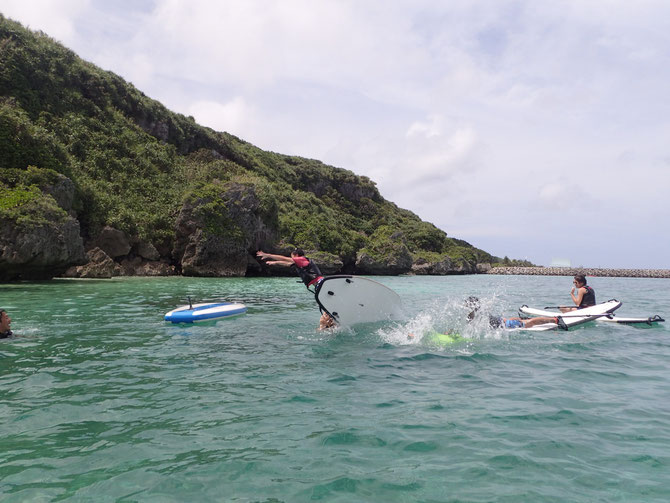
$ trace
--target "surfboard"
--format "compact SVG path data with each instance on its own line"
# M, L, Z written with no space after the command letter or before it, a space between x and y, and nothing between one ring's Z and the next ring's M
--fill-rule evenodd
M364 277L347 275L336 275L334 276L326 276L317 286L315 292L315 298L321 309L331 315L341 326L349 326L361 323L375 322L398 319L402 312L402 303L399 295L385 285Z
M661 316L656 315L645 317L625 317L612 314L612 317L600 317L594 320L600 323L613 323L643 326L652 326L665 321ZM532 316L558 316L571 313L562 313L545 309L533 308L523 305L519 310L520 313Z
M547 316L560 317L560 324L552 323L547 323L528 328L513 329L513 330L536 331L556 330L560 328L566 330L570 328L587 322L605 318L621 306L621 302L615 299L612 299L606 302L592 306L564 313L552 311L534 310L535 311L544 311L544 314L531 314L535 316ZM524 305L518 310L522 313L532 315L525 310L532 309Z
M237 303L223 302L225 303L206 303L183 306L177 308L165 314L164 318L166 322L170 322L174 324L181 323L191 323L214 322L220 319L236 316L246 313L247 309L243 304Z

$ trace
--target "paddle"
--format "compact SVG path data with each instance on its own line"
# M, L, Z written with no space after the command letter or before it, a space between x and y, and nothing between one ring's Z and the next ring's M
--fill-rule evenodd
M610 319L612 319L614 315L611 313L603 313L605 314L583 315L569 315L557 316L558 322L557 324L560 329L567 331L570 328L564 323L563 319L567 317L581 317L579 318L587 317L592 318L603 317L607 317Z
M577 307L573 305L571 306L545 306L544 309L554 309L571 308L575 308ZM616 300L618 299L611 299L606 302L618 301Z
M556 318L577 317L583 318L588 317L607 317L611 319L615 317L614 313L592 314L564 314L558 315L558 312ZM521 317L527 317L527 319L532 319L535 315L530 315L526 313L520 313L524 315Z
M615 318L613 313L605 313L603 314L572 314L574 315L567 314L556 316L557 318L576 317L584 318L589 317L606 317L611 319Z

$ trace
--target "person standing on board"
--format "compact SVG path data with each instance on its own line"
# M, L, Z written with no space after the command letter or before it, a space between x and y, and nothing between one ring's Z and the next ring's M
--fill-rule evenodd
M266 253L262 251L258 251L256 255L263 260L268 260L264 263L268 265L295 266L298 274L307 288L318 285L323 277L317 265L310 259L305 256L304 251L300 248L295 248L288 257L286 256Z
M574 303L578 307L560 307L561 312L567 312L595 305L596 303L595 290L586 284L587 282L584 275L575 275L573 281L574 286L572 288L570 294Z
M11 326L11 319L8 314L4 309L0 309L0 339L8 338L12 336L13 334L10 328Z

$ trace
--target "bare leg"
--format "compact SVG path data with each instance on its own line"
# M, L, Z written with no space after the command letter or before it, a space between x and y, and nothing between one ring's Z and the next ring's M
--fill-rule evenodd
M548 323L556 323L557 321L555 317L536 317L525 320L522 320L525 328L529 328L538 325Z

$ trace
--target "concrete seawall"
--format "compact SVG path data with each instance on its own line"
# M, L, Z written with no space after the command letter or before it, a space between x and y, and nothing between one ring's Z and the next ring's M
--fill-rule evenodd
M620 269L598 268L578 268L556 267L494 267L487 271L487 274L510 275L532 275L555 276L573 276L577 274L582 274L586 276L615 277L656 278L670 278L670 269Z

